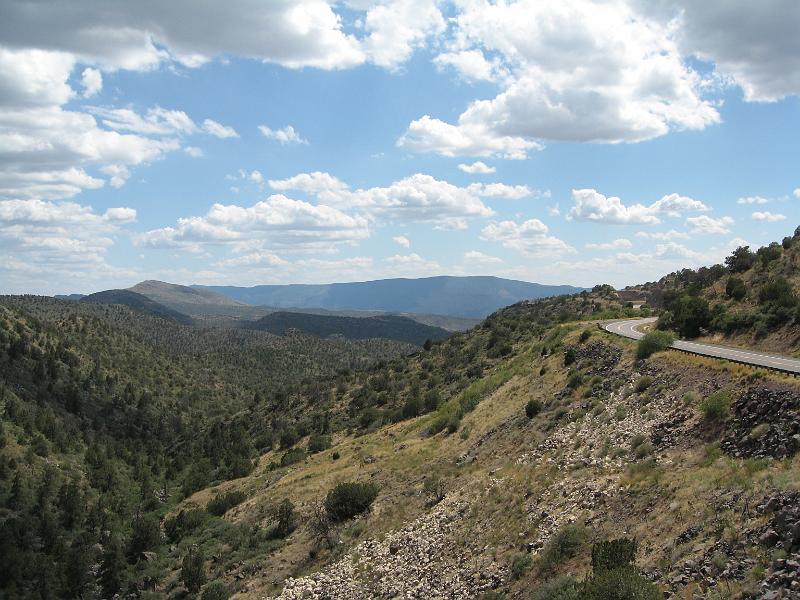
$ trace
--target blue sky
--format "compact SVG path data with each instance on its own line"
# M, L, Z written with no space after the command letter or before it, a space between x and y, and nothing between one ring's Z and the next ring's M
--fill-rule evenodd
M0 292L92 292L152 278L187 284L315 283L446 274L489 274L546 283L623 285L652 280L674 269L718 262L737 245L759 246L792 233L799 216L800 46L792 24L800 23L800 7L789 0L762 8L729 1L641 3L635 0L570 0L563 3L411 0L231 2L225 10L178 1L169 6L119 3L101 12L92 0L63 4L9 1L0 36ZM738 23L732 30L719 29L719 22Z

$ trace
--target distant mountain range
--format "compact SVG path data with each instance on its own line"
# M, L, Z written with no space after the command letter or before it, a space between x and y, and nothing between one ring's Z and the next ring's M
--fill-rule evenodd
M256 321L245 325L248 328L266 331L282 336L294 330L321 337L337 335L350 339L386 338L422 346L426 340L439 340L449 336L450 332L442 328L426 325L407 317L392 315L385 315L369 317L351 317L289 312L274 312Z
M349 310L380 311L395 313L419 313L483 318L502 307L527 299L533 299L582 292L584 288L538 284L487 276L465 277L440 276L416 279L390 279L362 282L323 284L262 285L251 287L221 286L192 286L193 289L215 292L242 303L282 308L316 308L332 310Z
M168 306L176 304L181 305L207 305L230 306L241 306L243 303L225 295L200 287L192 287L168 283L155 280L146 280L126 289L148 297L155 301Z
M115 304L127 306L135 310L164 318L183 325L193 325L193 318L163 305L139 293L126 289L116 289L99 292L82 297L77 301L84 302L90 302L102 304Z

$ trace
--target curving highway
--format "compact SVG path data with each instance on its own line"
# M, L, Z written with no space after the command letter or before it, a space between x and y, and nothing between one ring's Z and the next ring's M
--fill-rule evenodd
M772 369L794 374L800 374L800 360L795 358L712 344L677 340L670 346L675 349L699 355L728 360L744 364ZM610 333L637 340L645 335L637 328L646 324L655 322L658 318L644 318L646 319L618 320L605 323L601 326Z

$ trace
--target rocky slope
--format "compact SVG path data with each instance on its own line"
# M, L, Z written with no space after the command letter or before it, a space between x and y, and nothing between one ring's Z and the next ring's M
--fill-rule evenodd
M565 574L580 577L588 571L592 542L627 536L639 540L638 565L667 598L797 598L800 593L796 573L798 520L794 501L800 488L798 423L800 388L794 380L741 367L669 352L635 363L632 343L608 336L589 325L551 329L515 345L513 354L482 375L496 382L453 432L429 433L434 414L423 416L359 436L338 436L333 447L285 470L270 470L270 455L252 477L232 483L230 488L246 490L248 500L225 516L232 522L269 527L269 507L285 498L293 499L302 524L279 548L266 553L254 563L219 575L232 583L240 598L530 598L533 591ZM365 480L376 482L381 491L370 512L335 529L332 546L316 543L308 524L318 502L336 481ZM442 478L446 492L441 503L428 503L424 483L433 476ZM580 532L577 550L553 559L554 547L572 530ZM706 398L722 398L723 411L711 414L706 407ZM541 411L529 418L524 408L531 399L541 403ZM188 501L202 507L208 495L199 494ZM513 374L497 377L514 362Z

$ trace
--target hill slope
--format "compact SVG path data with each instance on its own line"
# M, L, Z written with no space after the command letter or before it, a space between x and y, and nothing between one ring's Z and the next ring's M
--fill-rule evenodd
M657 282L639 287L649 295L649 302L662 311L658 327L673 329L682 336L692 338L699 337L777 352L797 354L800 350L800 228L779 242L754 250L748 247L739 247L725 259L725 263L697 269L685 269L669 274Z
M127 289L131 291L138 293L164 305L180 310L186 306L200 305L240 306L242 303L222 294L215 293L207 289L190 287L153 280L146 280Z
M157 302L141 294L128 290L120 289L118 290L108 290L81 297L78 302L83 302L103 304L115 304L127 306L135 310L143 312L185 325L191 325L193 322L192 318Z
M391 279L371 281L320 285L265 285L252 287L216 286L193 286L199 289L212 290L244 303L289 308L323 308L333 310L376 310L401 313L419 313L476 317L484 317L497 309L525 299L533 299L579 292L581 288L570 286L552 286L491 277L443 277L415 279Z
M413 344L420 346L427 340L438 340L447 337L450 332L441 328L422 324L410 318L391 315L367 317L348 317L289 312L274 312L252 323L245 324L249 328L263 330L279 335L286 335L291 329L322 337L337 335L352 339L386 338Z

